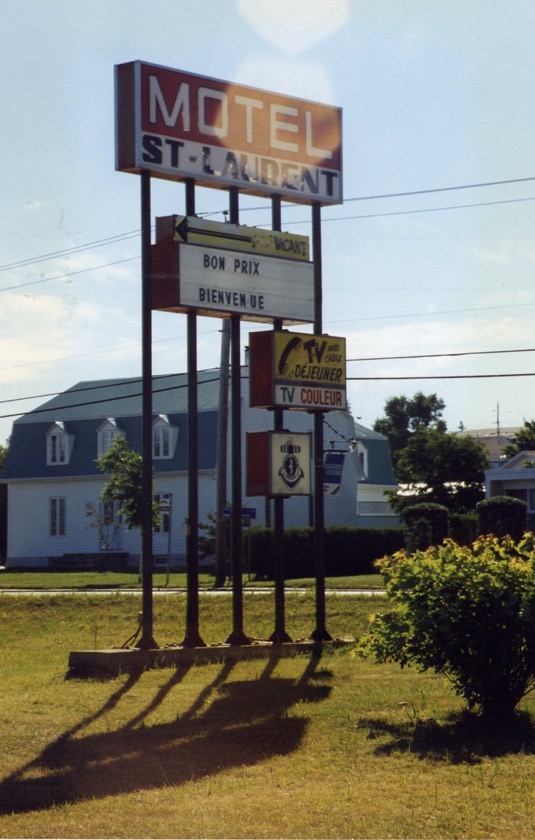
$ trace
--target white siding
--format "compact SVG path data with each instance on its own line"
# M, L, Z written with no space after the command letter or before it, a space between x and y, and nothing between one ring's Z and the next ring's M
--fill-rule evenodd
M88 526L87 502L98 509L100 493L105 482L105 475L92 478L13 481L9 485L8 565L46 565L49 557L70 553L92 553L99 551L99 535L97 530ZM358 486L358 466L356 453L349 451L348 441L355 433L352 418L345 412L336 411L325 414L324 439L326 450L334 440L334 448L347 450L340 489L335 496L325 496L325 525L361 525L363 517L358 517L357 492L362 493L362 501L383 501L382 488ZM188 512L188 481L185 473L156 473L155 493L172 493L170 554L173 559L184 559L186 552L184 525ZM245 377L242 381L242 502L244 507L254 507L256 511L255 525L265 525L267 507L271 512L270 520L273 525L273 503L261 497L247 497L245 493L246 474L245 431L273 430L273 412L249 407L248 381ZM199 522L206 522L208 514L216 512L216 473L199 474ZM284 507L285 527L311 525L311 497L295 497L287 500ZM50 536L50 501L52 497L66 497L66 533L62 536ZM114 549L130 553L131 565L136 565L140 551L140 534L136 531L127 531L123 525L117 535ZM313 415L303 411L285 411L284 427L292 432L313 432ZM163 532L153 534L153 550L155 555L167 555L169 535ZM232 416L230 411L227 450L227 500L231 502L231 428Z
M98 510L99 498L105 479L99 477L95 479L61 480L30 482L12 482L9 486L9 515L7 565L47 565L49 557L60 556L66 553L93 553L99 551L99 535L96 529L89 527L86 504L90 503ZM186 476L173 474L156 478L155 492L173 494L171 528L171 556L185 558L186 544L183 526L187 515L188 493ZM215 510L215 482L213 476L204 474L199 476L199 519L204 522L208 513ZM114 549L130 553L133 565L138 560L140 552L140 536L137 530L126 530L123 524L118 532ZM66 498L66 534L61 536L50 536L50 498ZM155 555L166 555L168 547L168 533L154 533L153 538L153 551Z
M102 481L83 479L68 481L49 481L10 483L9 490L8 562L10 558L47 558L65 553L98 551L98 533L93 529L87 527L86 502L91 502L97 507ZM50 498L66 498L66 522L65 535L50 536Z

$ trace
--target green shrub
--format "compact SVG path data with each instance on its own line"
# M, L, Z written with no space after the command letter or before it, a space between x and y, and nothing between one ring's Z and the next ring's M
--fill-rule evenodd
M507 535L518 541L527 529L527 506L525 502L512 496L494 496L476 504L476 510L478 517L479 534L492 534L499 537Z
M374 565L376 560L403 548L405 544L403 530L399 528L389 528L377 529L336 526L332 526L326 529L326 575L331 576L362 575L376 573Z
M395 606L392 611L372 617L369 633L359 642L358 651L362 656L373 655L377 662L395 661L402 666L413 664L420 670L433 669L449 678L456 693L464 698L470 708L478 707L483 714L494 717L511 715L521 698L535 688L535 536L529 533L517 544L509 537L479 537L470 548L457 546L450 538L439 546L409 556L404 550L377 563L386 581L387 594Z
M450 531L449 535L454 541L460 545L468 545L475 541L479 535L477 515L475 513L465 514L456 513L450 511L449 517L450 523Z
M405 526L405 538L408 551L424 550L430 546L439 545L449 534L449 511L445 506L429 502L412 505L404 509L401 516Z

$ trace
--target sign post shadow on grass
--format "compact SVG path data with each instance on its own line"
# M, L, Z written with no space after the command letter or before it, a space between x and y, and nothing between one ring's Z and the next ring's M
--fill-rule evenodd
M240 666L231 662L222 663L216 675L184 709L179 706L184 692L172 694L176 687L186 683L190 666L179 667L146 704L141 703L132 717L132 689L136 686L136 697L142 697L142 673L131 674L97 712L84 718L45 747L38 756L0 782L0 814L38 811L55 806L142 790L181 785L232 769L264 762L275 756L289 755L299 748L308 726L307 716L288 714L291 707L324 701L330 695L329 672L317 670L319 656L307 658L303 673L294 679L273 676L280 659L274 648L259 679L239 679L237 672ZM150 725L149 721L165 700L168 705L173 698L178 708L172 721ZM104 726L97 732L95 726L113 710L115 716L124 711L124 721L114 730ZM121 702L129 697L124 710Z

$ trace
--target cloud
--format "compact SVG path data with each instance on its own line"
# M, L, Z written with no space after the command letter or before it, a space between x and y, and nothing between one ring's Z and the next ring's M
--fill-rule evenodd
M235 77L242 79L246 79L251 86L264 89L268 87L272 90L292 96L304 98L319 102L333 103L333 94L332 87L323 68L318 64L297 60L280 60L266 57L248 60L240 68Z
M68 304L53 295L12 294L8 292L2 296L2 305L0 313L0 381L4 384L10 382L24 382L26 378L25 366L39 363L43 364L72 351L73 337L69 338L66 334L63 325L70 316Z
M24 208L31 211L36 211L41 209L47 206L51 203L50 202L37 199L28 199L25 203Z
M327 3L323 0L238 0L238 10L252 27L269 43L289 55L297 55L312 47L329 36L346 23L349 17L349 0L331 0Z
M384 361L348 361L348 395L353 411L363 417L363 422L369 425L382 414L386 399L397 394L411 395L419 391L438 394L446 403L445 418L450 429L455 430L462 419L467 428L491 427L497 402L501 405L507 424L520 425L522 417L533 417L532 377L511 375L533 371L533 353L508 353L499 351L530 349L533 345L530 313L521 308L506 314L498 311L479 316L435 318L431 316L416 323L390 323L383 327L372 327L346 334L348 359L364 359L370 357L384 357ZM422 358L387 358L408 355ZM433 376L453 378L432 379Z

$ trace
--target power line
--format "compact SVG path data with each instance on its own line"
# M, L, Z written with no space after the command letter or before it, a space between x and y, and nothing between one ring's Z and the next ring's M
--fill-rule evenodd
M90 392L106 389L112 389L116 387L122 387L141 380L140 375L123 379L97 380L83 387L75 387L63 393L77 394L92 391ZM55 392L10 399L0 400L0 405L7 403L36 399L40 399L57 396L60 392L56 391ZM153 383L160 380L177 376L182 374L170 373L172 374L157 374L153 376ZM199 384L215 381L210 379L199 381ZM186 386L178 385L174 388L178 389ZM81 403L79 405L89 405L92 403ZM204 373L208 371L201 371L198 373ZM128 398L132 395L128 395L124 398Z
M535 372L524 372L522 373L508 373L486 374L447 375L386 376L360 377L355 376L347 377L348 380L357 381L379 381L402 380L446 380L469 379L485 379L535 376Z
M417 354L393 356L369 357L356 358L345 360L348 362L378 361L384 361L413 359L444 358L467 356L503 354L518 353L535 352L535 348L525 348L523 349L493 350L481 351L465 351L444 353L426 354Z
M535 200L535 196L515 199L499 200L488 202L484 202L400 211L396 211L325 218L323 219L324 223L339 221L350 221L354 220L439 212L444 211L525 202ZM17 284L13 286L0 288L0 293L5 291L16 290L30 286L64 278L91 271L114 266L125 262L139 260L141 255L132 257L51 277ZM54 255L32 258L19 264L14 263L9 266L0 267L0 272L10 267L16 268L38 263L44 260L52 259ZM311 220L296 220L284 223L288 227L309 224ZM96 246L88 245L63 254L59 251L57 256L66 256L72 253L78 253ZM105 241L100 244L114 244L122 240L118 238L111 242ZM256 227L269 227L268 223ZM357 198L346 201L361 200Z
M500 180L485 182L481 182L445 187L433 188L378 194L372 194L368 195L344 198L343 203L372 200L379 200L392 198L405 197L446 192L488 187L508 185L519 183L535 181L535 176L521 178ZM269 205L263 205L256 207L248 207L240 208L240 212L247 212L265 210ZM283 206L292 209L302 206L292 202L283 202ZM200 215L213 215L221 212L225 213L227 211L215 211L211 213L203 213Z
M522 303L520 304L506 304L497 306L477 307L471 307L462 309L444 310L428 312L420 312L402 313L390 315L371 316L360 318L343 319L329 320L328 323L350 323L383 320L401 319L423 317L435 317L445 315L458 314L462 314L470 312L478 312L510 309L513 308L526 308L535 305L535 303Z
M396 211L366 214L362 214L351 216L345 216L324 218L322 222L345 221L360 219L378 218L438 212L452 210L507 204L531 201L535 201L535 196L515 199L499 200L493 201L435 207L400 211ZM289 225L297 225L308 224L308 221L292 221Z
M519 373L477 374L456 375L380 376L367 377L363 376L348 376L347 381L376 381L434 379L454 379L502 378L534 376L535 372L521 372ZM468 351L464 353L448 354L433 354L413 356L383 357L364 359L349 359L346 361L365 361L390 360L416 358L433 358L454 355L477 355L525 352L535 352L535 348L526 350L484 351ZM77 394L121 387L137 381L139 377L128 378L101 382L73 389L63 393ZM58 409L87 406L103 402L140 397L142 392L133 393L84 402L79 402L58 406ZM37 399L41 399L58 396L58 392L0 400L0 405L4 404ZM182 385L175 385L167 388L153 389L153 395L179 389L186 387L186 383ZM154 381L178 376L174 374L160 374L153 377ZM48 412L53 409L47 406L30 411L31 414ZM218 381L218 376L213 379L200 380L199 385ZM0 415L0 420L15 416L19 416L20 411L12 414Z
M518 183L535 181L535 177L525 177L523 178L502 180L496 181L475 183L463 185L402 192L383 194L370 195L354 198L344 199L345 202L380 199L398 197L403 197L416 195L436 193L494 186L507 185Z
M508 185L535 181L535 176L518 178L418 190L350 197L344 199L344 203L433 194L471 189ZM82 252L90 249L117 243L138 236L140 231L134 230L104 238L88 243L34 257L16 261L0 266L0 272L23 267L37 263ZM348 220L415 213L434 212L445 210L458 209L535 200L533 197L522 198L431 208L425 208L417 210L328 218L324 218L324 222ZM241 207L241 212L259 211L269 209L269 205L264 205L257 207ZM226 211L212 211L198 214L202 216L207 216ZM284 201L284 206L293 208L300 205ZM309 221L293 221L286 224L305 224ZM60 278L52 277L39 282ZM108 267L104 265L95 268Z
M37 257L24 259L0 266L0 272L11 269L23 267L34 263L71 255L92 248L101 247L128 239L139 235L141 231L137 230L122 234L118 234L92 242L53 252Z
M66 403L59 406L45 406L31 410L28 414L35 415L44 413L48 413L55 410L59 413L67 409L76 408L81 408L111 402L142 397L142 390L131 393L114 396L108 396L101 399L90 400L86 402L80 402ZM171 386L163 388L152 388L153 395L179 390L187 387L187 381L184 384ZM81 391L90 390L96 390L110 386L103 385L92 388L77 389L69 393L74 394ZM208 379L198 382L198 386L220 381L218 376L212 379ZM20 412L10 413L11 414L0 415L0 419L7 419L20 416ZM123 380L125 381L114 383L117 386L126 384L129 380ZM162 375L165 376L175 376L176 374ZM133 379L139 380L139 376ZM32 399L30 397L22 399Z
M119 352L132 349L138 349L142 345L138 342L135 344L123 345L116 347L102 349L85 353L48 359L43 359L33 362L24 362L17 365L11 364L4 367L0 367L0 371L7 370L11 370L22 367L26 368L31 366L78 359L115 352ZM153 346L160 344L179 341L185 339L185 335L178 335L165 339L153 340ZM216 329L198 331L198 335L208 335L219 331Z
M140 259L140 256L123 259L107 263L102 265L85 268L50 277L28 282L14 285L9 287L3 287L0 292L5 291L14 290L55 280L57 280L104 268L112 267L123 263Z
M347 377L347 381L398 381L421 380L448 380L492 378L526 377L535 376L535 372L527 372L523 373L495 374L486 374L411 376L363 377ZM127 395L109 396L99 399L82 402L67 403L55 407L45 406L31 410L28 414L33 416L50 412L54 409L58 412L73 408L81 408L125 399L142 398L142 391L137 391ZM187 387L187 383L159 389L153 389L153 394L159 394L177 390ZM20 416L21 412L15 412L7 414L0 415L0 421ZM219 381L219 377L198 382L199 386ZM86 389L76 389L73 393L85 390L96 390L100 387L110 387L104 385ZM113 383L117 385L126 384L124 382ZM3 402L10 402L18 400L8 400ZM32 397L27 397L22 399L32 399ZM51 395L41 395L46 397Z

